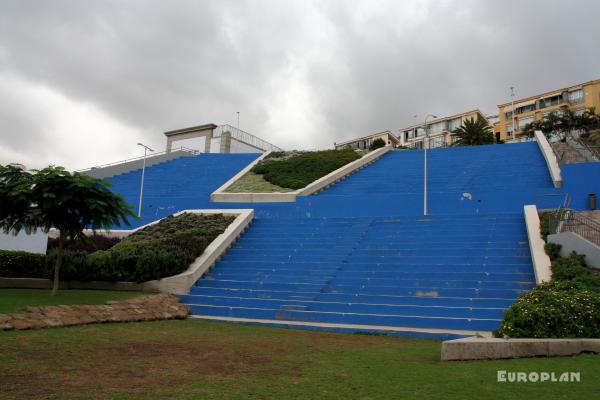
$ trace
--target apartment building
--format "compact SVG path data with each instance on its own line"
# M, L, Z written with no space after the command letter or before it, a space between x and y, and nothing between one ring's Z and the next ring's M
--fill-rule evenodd
M485 115L478 109L473 110L450 116L431 120L426 123L429 131L429 144L428 148L444 147L452 144L455 140L452 131L462 125L464 120L471 118L475 119L479 118L486 119ZM399 137L401 145L411 147L420 148L427 147L425 140L426 133L424 122L400 130Z
M586 109L594 106L598 112L600 109L600 79L584 83L554 90L533 96L498 105L499 117L499 121L494 133L503 140L518 138L520 133L527 124L535 121L539 121L552 112L564 110L570 110L576 113L581 113ZM516 132L513 134L513 125Z
M397 137L394 136L392 132L388 131L382 131L384 132L379 132L366 136L338 143L334 143L335 149L342 149L346 148L359 149L369 149L374 140L378 139L382 139L387 145L391 145L397 147L401 144Z

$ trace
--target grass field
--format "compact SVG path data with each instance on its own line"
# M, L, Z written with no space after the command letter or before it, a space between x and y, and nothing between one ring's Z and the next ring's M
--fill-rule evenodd
M275 185L265 180L262 175L256 174L252 172L248 172L237 180L224 191L230 193L263 193L286 192L290 192L294 189L285 188Z
M187 320L121 324L109 324L15 332L0 332L0 399L40 398L135 399L443 399L593 399L600 393L600 356L587 354L575 357L466 362L440 362L440 342L376 336L329 333ZM551 372L578 371L582 374L580 383L497 383L497 370Z
M69 305L74 304L102 304L107 301L112 300L122 300L143 294L138 292L111 291L105 290L60 290L56 296L50 296L51 290L35 289L0 289L0 314L5 313L15 313L27 306Z

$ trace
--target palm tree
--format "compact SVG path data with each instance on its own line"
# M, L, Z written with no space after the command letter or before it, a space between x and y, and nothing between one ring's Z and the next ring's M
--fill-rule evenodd
M479 117L477 119L471 118L466 119L461 126L452 131L456 139L453 144L455 146L465 146L489 144L493 143L494 141L492 130L487 121Z

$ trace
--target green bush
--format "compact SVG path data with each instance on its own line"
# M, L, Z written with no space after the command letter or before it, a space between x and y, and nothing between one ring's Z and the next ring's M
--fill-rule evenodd
M273 184L281 187L293 189L298 189L302 188L333 171L361 157L354 150L348 149L341 150L331 150L301 153L288 158L271 159L267 158L253 168L252 172L263 175L263 178Z
M220 215L202 215L186 213L176 217L167 217L159 222L134 233L107 250L101 250L88 254L84 251L64 251L61 269L61 279L85 281L122 281L143 282L177 274L185 271L196 258L201 255L210 242L225 230L235 217ZM0 276L19 277L52 278L57 254L56 249L50 249L47 256L21 252L0 252ZM17 253L7 255L3 253Z
M560 256L560 251L562 247L560 244L552 243L551 244L550 242L545 244L544 248L546 253L552 261L553 260L558 259Z
M38 254L21 251L0 250L0 277L42 277L46 260L46 256L43 254Z
M378 138L374 140L369 147L369 150L373 151L379 148L385 147L386 144L384 140L380 138Z
M600 295L591 291L572 281L553 281L538 286L519 298L505 313L503 322L500 328L494 332L494 336L499 337L507 336L513 338L567 338L584 337L591 338L600 337Z

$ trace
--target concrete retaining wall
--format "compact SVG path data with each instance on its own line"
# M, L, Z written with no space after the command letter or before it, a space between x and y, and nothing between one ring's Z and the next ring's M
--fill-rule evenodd
M544 157L554 185L554 187L558 188L562 187L563 181L562 181L560 165L559 164L555 154L550 144L544 134L540 131L535 131L535 138L542 153Z
M537 284L550 281L551 277L551 263L550 259L546 253L544 247L545 243L540 234L540 222L536 205L526 205L524 208L524 214L530 250Z
M585 260L587 265L594 268L600 269L600 246L599 246L576 233L572 232L563 232L561 233L548 235L548 242L559 244L562 246L559 254L563 257L567 257L571 252L575 251L576 253L585 255Z
M473 337L446 341L442 343L441 357L442 361L476 360L489 359L502 359L532 357L565 356L575 355L586 352L600 353L600 339L510 339L488 338Z
M45 254L47 249L48 235L40 230L39 229L37 233L27 234L23 231L16 235L10 233L6 234L0 230L0 249L2 250L23 251L40 254Z

